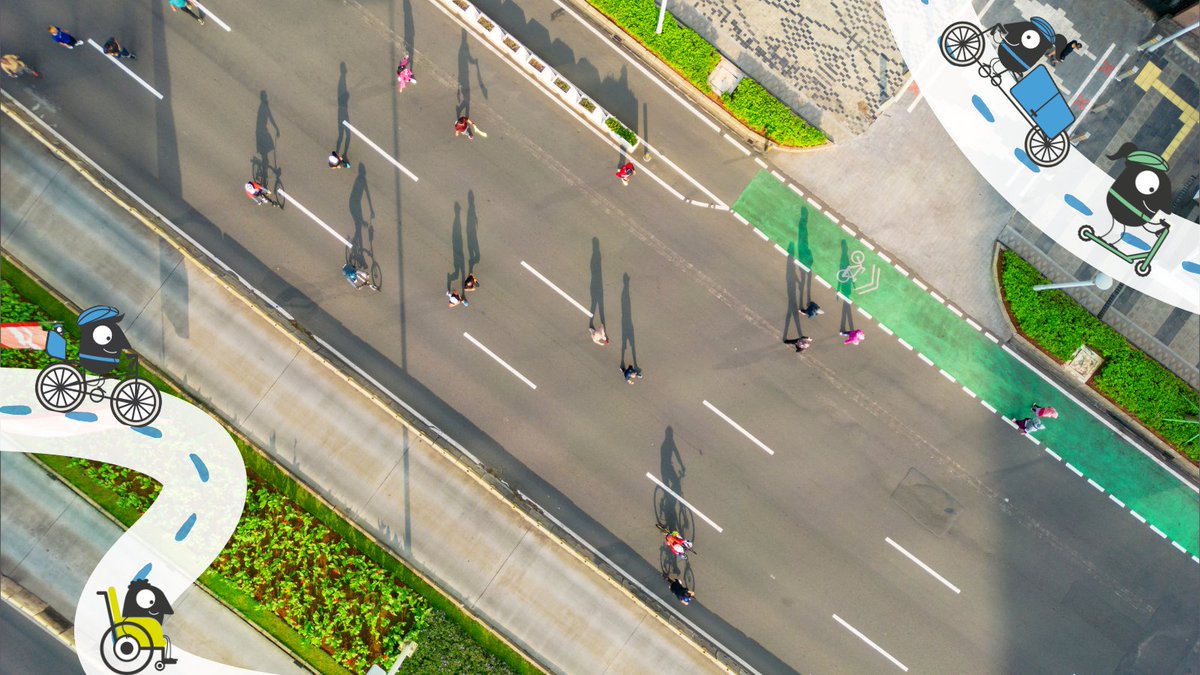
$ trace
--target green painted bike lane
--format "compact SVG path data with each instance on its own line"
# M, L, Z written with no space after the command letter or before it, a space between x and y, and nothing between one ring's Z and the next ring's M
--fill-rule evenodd
M794 252L795 258L911 346L1004 416L1019 418L1028 416L1031 403L1051 406L1066 413L1036 435L1043 445L1116 498L1194 556L1200 549L1200 495L1176 478L1001 347L949 309L823 213L764 170L746 188L731 209L779 246ZM858 275L846 282L838 279L839 271L848 268ZM874 269L878 270L878 287L872 290Z

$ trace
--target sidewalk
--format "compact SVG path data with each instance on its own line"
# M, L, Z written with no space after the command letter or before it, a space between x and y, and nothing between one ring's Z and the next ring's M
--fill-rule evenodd
M84 585L93 568L123 529L24 455L0 453L0 572L43 601L69 625ZM194 585L173 606L175 613L165 621L165 631L180 647L206 657L237 666L287 674L312 672L294 662L292 657L202 589ZM72 631L62 637L74 648Z
M623 588L559 540L568 535L548 530L461 462L428 440L437 430L403 425L401 405L343 372L325 347L253 306L234 290L238 282L232 275L218 276L115 204L5 117L0 158L2 247L77 305L110 304L126 309L125 331L140 353L148 357L297 476L477 616L552 671L576 673L641 672L716 673L725 670L646 604L662 596L630 581Z

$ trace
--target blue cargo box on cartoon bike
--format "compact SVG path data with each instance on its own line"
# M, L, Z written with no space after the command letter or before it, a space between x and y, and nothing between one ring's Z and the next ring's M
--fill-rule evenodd
M117 323L124 317L115 307L95 306L83 311L77 320L80 331L79 360L67 360L66 339L61 323L54 323L47 336L45 353L60 362L45 367L39 372L35 384L35 393L40 405L53 412L67 413L77 409L88 396L96 403L109 399L112 413L120 423L139 428L153 422L161 410L162 402L160 391L140 376L138 356L130 351L129 363L121 368L121 354L130 348L130 343ZM110 394L105 391L106 384L113 380L117 381ZM99 376L89 378L87 372Z
M1056 44L1056 35L1050 24L1039 16L1027 21L998 24L984 31L971 22L956 22L946 28L939 39L939 51L948 62L959 67L978 64L978 74L997 86L1021 113L1031 127L1024 142L1025 153L1037 166L1052 167L1064 160L1070 149L1068 129L1076 119L1045 65L1033 65ZM986 43L985 36L990 36L995 44L996 56L988 62L983 60ZM1004 86L1006 73L1016 81L1009 89Z

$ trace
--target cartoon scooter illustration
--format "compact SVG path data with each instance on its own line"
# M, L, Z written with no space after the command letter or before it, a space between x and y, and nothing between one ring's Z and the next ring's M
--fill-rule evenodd
M143 670L153 661L155 670L163 670L165 666L177 663L177 659L171 657L171 643L169 637L164 635L162 625L165 615L173 614L173 610L162 591L148 582L145 578L135 578L128 587L123 608L118 610L116 589L112 587L96 593L105 598L108 618L110 625L101 638L100 649L102 660L111 671L124 675L132 675Z
M1083 241L1092 241L1132 265L1137 276L1147 276L1151 270L1151 264L1169 233L1169 226L1166 219L1170 212L1172 197L1171 183L1167 173L1169 165L1160 155L1138 149L1134 143L1124 143L1110 159L1125 159L1125 167L1109 189L1106 204L1112 218L1110 226L1103 234L1097 234L1092 225L1083 225L1077 233ZM1130 229L1146 231L1154 240L1147 250L1137 253L1126 253L1117 246L1124 240L1128 246L1131 240L1145 245Z

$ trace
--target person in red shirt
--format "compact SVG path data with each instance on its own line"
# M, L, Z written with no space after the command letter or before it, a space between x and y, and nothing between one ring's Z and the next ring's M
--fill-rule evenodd
M617 171L616 175L622 182L623 186L628 186L630 180L635 171L634 165L630 162L628 162Z

